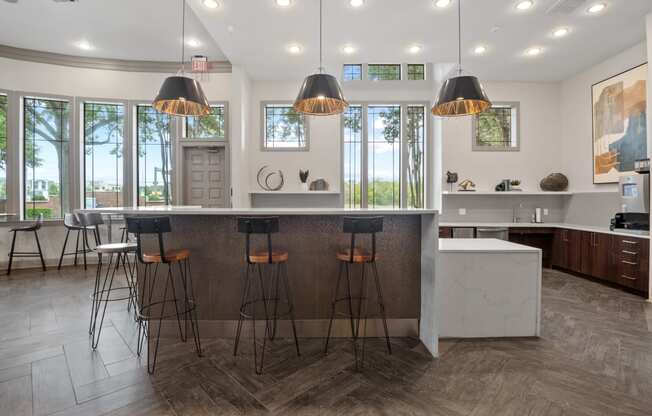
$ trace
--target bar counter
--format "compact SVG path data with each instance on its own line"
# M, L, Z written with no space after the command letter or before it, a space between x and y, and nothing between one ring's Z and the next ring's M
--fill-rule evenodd
M81 211L130 216L170 216L173 232L165 236L166 249L184 248L191 250L192 277L194 284L202 336L217 336L232 337L238 317L245 264L244 236L236 231L236 218L240 216L280 216L280 232L273 235L273 247L289 251L288 274L293 294L299 337L325 337L330 311L330 304L338 272L338 262L334 254L350 245L350 236L342 232L342 218L346 216L384 216L384 230L377 236L378 266L391 336L418 336L433 356L438 356L437 341L435 278L435 260L438 248L437 215L435 210L415 209L388 210L378 209L321 209L317 208L281 209L246 208L242 209L204 208L184 206L163 206L159 207L126 207L87 209ZM334 336L350 336L348 321L339 320L334 325ZM382 332L379 320L370 320L368 336L379 336ZM289 335L286 325L281 324L280 328L282 336ZM354 273L352 280L354 287L360 279ZM366 242L366 238L360 237L361 242Z

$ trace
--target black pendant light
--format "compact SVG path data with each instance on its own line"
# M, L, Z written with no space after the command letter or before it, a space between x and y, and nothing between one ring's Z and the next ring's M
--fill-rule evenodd
M454 74L445 81L439 93L436 104L432 107L432 114L437 116L448 117L471 115L479 113L484 111L490 107L491 103L477 77L463 73L461 62L461 0L458 0L458 65Z
M322 0L320 0L320 41L319 52L320 56L319 73L307 76L304 81L297 97L294 103L294 109L298 112L305 114L322 116L338 114L343 112L348 107L348 103L345 99L338 81L334 76L323 73L322 36Z
M185 56L185 0L182 0L182 38L181 61L181 69L180 74L166 78L160 89L158 94L153 103L153 107L160 112L180 116L201 116L211 114L211 108L199 82L185 75L184 54Z

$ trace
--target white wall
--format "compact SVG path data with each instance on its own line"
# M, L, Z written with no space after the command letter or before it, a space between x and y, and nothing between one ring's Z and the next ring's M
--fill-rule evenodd
M620 73L626 70L646 62L647 58L646 42L642 42L603 62L576 75L561 83L561 154L563 158L564 173L569 177L571 191L592 192L607 192L616 191L616 184L593 184L592 133L592 117L591 88L593 84Z
M520 152L472 152L472 117L450 118L442 120L443 130L443 171L459 172L459 181L469 178L475 183L478 191L492 191L497 183L504 179L520 179L524 190L539 191L539 181L551 172L562 171L560 144L560 88L558 84L550 83L485 82L483 84L490 99L495 102L506 101L516 101L520 103Z

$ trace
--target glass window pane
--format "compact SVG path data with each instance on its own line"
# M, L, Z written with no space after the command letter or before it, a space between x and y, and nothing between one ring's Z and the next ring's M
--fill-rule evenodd
M186 138L203 140L208 139L225 138L225 113L223 104L218 106L211 106L212 113L210 115L199 117L186 117Z
M123 205L123 194L122 190L123 178L123 158L124 118L124 106L120 104L112 104L92 103L86 102L84 106L84 152L85 156L84 165L84 207L114 207Z
M62 218L68 207L67 200L68 191L66 178L70 176L68 161L70 132L69 119L69 103L65 101L31 98L24 98L24 162L25 178L24 191L25 195L24 218L29 219L36 218L39 214L43 214L44 218L51 219Z
M172 197L171 190L171 179L172 175L171 164L170 126L171 120L169 115L158 112L149 105L137 105L137 111L138 174L138 205L144 206L157 205L170 205Z
M400 157L400 150L401 108L397 105L391 106L369 106L367 111L368 145L368 170L367 174L368 188L368 206L374 208L400 208L400 174L401 170Z
M362 65L360 64L345 64L344 67L344 75L343 79L346 81L351 80L362 80Z
M516 114L517 108L509 105L495 105L487 110L475 116L474 149L492 149L497 150L504 149L506 150L518 148L517 136L515 132L517 116Z
M6 175L6 167L7 123L7 95L0 95L0 213L7 213L7 198Z
M271 149L286 149L290 148L299 149L303 149L307 148L307 141L305 135L305 116L295 111L292 106L286 105L266 105L264 108L265 129L264 134L264 148Z
M407 67L408 76L408 80L424 80L425 78L425 65L423 64L408 64Z
M424 106L407 106L406 132L405 136L407 153L407 176L406 180L407 190L407 206L413 208L424 208L424 202L425 152L425 116L426 110Z
M345 195L344 206L347 208L357 208L361 207L361 184L362 162L362 106L349 106L344 113L344 129L343 133L344 147L344 191Z
M401 64L368 64L368 80L401 80Z

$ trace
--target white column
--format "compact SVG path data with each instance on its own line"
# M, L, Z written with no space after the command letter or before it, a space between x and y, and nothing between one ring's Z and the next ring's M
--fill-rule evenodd
M250 133L251 81L247 73L240 66L232 66L232 97L230 105L230 150L231 154L230 163L230 167L232 195L232 205L236 208L243 208L251 206L248 193L249 182L248 173L248 153L247 138Z
M652 117L650 116L652 113L652 73L648 66L647 83L647 108L646 112L647 118L647 156L649 159L652 152ZM652 54L652 13L646 16L647 42L647 51L648 61ZM649 296L649 300L652 301L652 291L648 289ZM650 282L652 282L652 273L650 273ZM652 256L652 245L650 245L651 251ZM652 289L652 283L649 287Z

